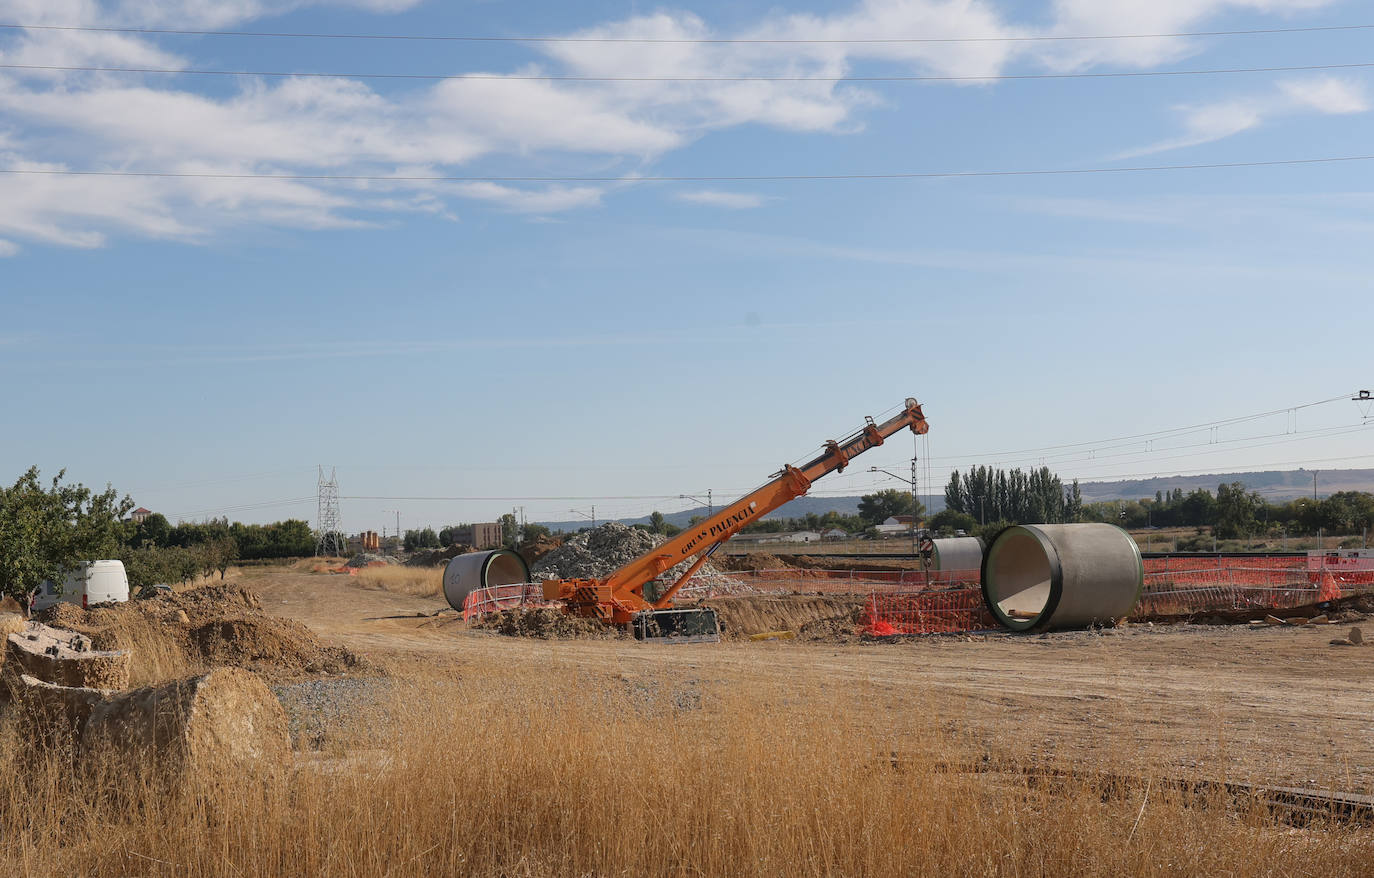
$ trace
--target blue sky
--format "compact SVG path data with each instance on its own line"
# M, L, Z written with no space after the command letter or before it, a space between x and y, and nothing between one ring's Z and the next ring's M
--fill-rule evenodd
M598 518L683 509L678 493L741 494L786 462L914 395L927 407L932 478L938 491L952 466L1046 464L1082 480L1178 472L1374 466L1374 452L1351 392L1374 385L1370 367L1372 162L1053 176L811 181L635 182L640 177L736 177L1188 165L1369 155L1373 67L1132 78L855 82L859 76L990 76L1344 65L1374 63L1370 29L1110 40L1023 39L1373 25L1357 3L1319 0L763 3L523 3L0 0L0 23L65 27L570 38L542 43L246 37L0 28L0 132L0 170L359 176L365 181L0 174L0 367L6 379L0 474L8 482L30 465L122 491L171 517L313 518L316 463L337 467L344 497L483 497L492 500L344 500L347 529L447 524L523 506L531 519L566 519L596 504ZM816 486L835 495L897 485L866 466L905 471L914 446L903 438ZM479 81L55 71L34 67L106 67L346 74L485 74ZM1126 444L1105 440L1270 411L1274 417ZM603 178L611 182L403 181L431 177ZM852 41L970 37L997 41L942 43ZM701 78L800 76L814 81L705 81ZM610 77L613 81L549 81L528 76Z

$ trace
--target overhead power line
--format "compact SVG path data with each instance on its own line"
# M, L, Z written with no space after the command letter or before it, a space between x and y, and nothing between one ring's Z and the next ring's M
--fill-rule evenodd
M748 183L771 182L874 181L956 178L1061 176L1292 166L1374 161L1374 154L1363 155L1276 160L1058 169L1030 169L924 172L744 175L582 176L316 174L181 172L35 168L0 168L0 174L46 176L75 176L194 179L363 182L412 182L577 183L627 184L642 183Z
M81 72L244 77L317 78L340 78L368 80L475 81L625 82L800 82L836 83L1016 81L1174 77L1374 68L1374 61L1336 64L1176 70L1068 73L966 75L899 75L785 76L753 75L704 76L674 76L640 75L608 76L568 74L518 74L484 73L436 74L245 70L16 64L0 64L0 69L51 72Z
M494 43L613 43L668 44L918 44L1060 42L1292 34L1357 31L1374 29L1374 24L1330 25L1299 27L1132 34L921 37L830 38L686 38L567 36L503 36L302 32L236 31L78 25L43 25L0 23L0 29L121 33L155 35L377 40Z
M1252 421L1346 400L1348 395L1342 394L1330 398L1249 414L1183 426L1088 441L1025 448L1008 451L967 454L951 457L936 457L931 459L944 461L1001 458L1022 455L1035 455L1062 449L1083 449L1090 446L1103 447L1113 447L1117 444L1150 439L1157 439L1176 434L1185 434Z

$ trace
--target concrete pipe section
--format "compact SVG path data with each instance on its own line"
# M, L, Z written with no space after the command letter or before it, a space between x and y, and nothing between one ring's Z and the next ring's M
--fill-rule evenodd
M959 538L939 538L932 540L931 559L932 570L977 570L981 568L985 546L981 538L973 537L961 537Z
M982 587L986 605L998 621L1013 630L1068 628L1111 623L1130 614L1143 586L1143 564L1137 544L1125 531L1111 524L1016 525L1001 532L992 543L982 564Z
M452 608L461 611L467 596L475 590L493 586L526 583L531 579L528 565L522 556L508 549L460 554L449 561L444 573L443 580L444 596Z

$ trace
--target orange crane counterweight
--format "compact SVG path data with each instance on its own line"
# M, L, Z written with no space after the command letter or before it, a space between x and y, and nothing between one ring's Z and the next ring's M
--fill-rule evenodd
M708 518L637 558L602 579L544 580L543 587L546 599L563 601L569 612L621 626L634 624L637 636L703 633L713 636L718 630L713 611L671 611L672 599L722 543L754 521L807 492L814 481L832 471L843 471L849 460L904 429L923 435L929 428L918 401L908 397L902 412L878 425L869 417L862 428L842 441L827 440L823 453L800 467L785 465L769 482ZM674 566L690 560L692 565L666 590L653 599L644 595L645 586Z

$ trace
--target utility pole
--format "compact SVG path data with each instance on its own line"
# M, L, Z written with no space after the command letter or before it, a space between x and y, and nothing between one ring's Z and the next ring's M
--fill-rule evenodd
M912 517L911 528L912 554L917 556L918 552L917 525L918 493L918 457L914 454L911 463L911 492L912 500L911 513Z
M1317 490L1317 471L1313 471L1313 498L1314 504L1318 500Z

